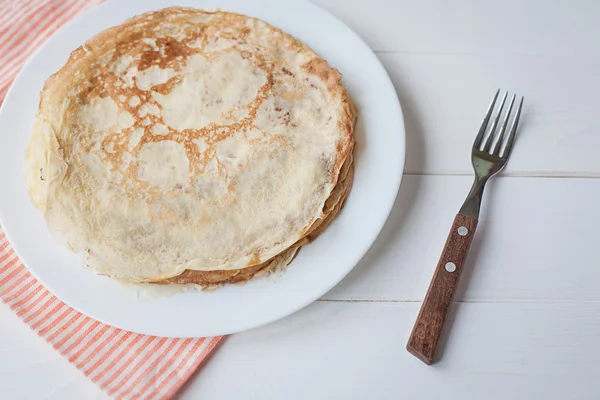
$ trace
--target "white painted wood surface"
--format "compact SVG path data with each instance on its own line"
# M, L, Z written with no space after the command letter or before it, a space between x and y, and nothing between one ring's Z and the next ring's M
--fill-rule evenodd
M595 116L600 108L600 1L505 0L498 2L476 0L430 1L386 0L319 0L315 1L351 26L377 53L395 83L405 113L408 145L406 171L396 206L377 243L354 271L322 300L275 324L230 337L181 392L181 399L433 399L600 399L600 264L598 260L600 213L600 119ZM403 350L453 218L471 184L469 148L490 96L498 86L527 96L522 128L513 157L505 173L488 187L480 224L450 319L452 329L444 332L443 361L429 368ZM23 324L5 306L0 306L0 391L6 399L105 399L102 393Z
M499 87L518 92L526 97L526 110L523 117L523 135L504 174L534 176L599 176L600 170L596 149L600 148L600 120L594 117L600 105L600 49L598 45L600 9L600 2L580 0L575 1L511 0L494 1L466 0L445 1L441 0L317 0L316 2L348 24L376 51L395 84L406 115L409 151L406 167L406 173L471 174L469 158L464 156L493 92Z

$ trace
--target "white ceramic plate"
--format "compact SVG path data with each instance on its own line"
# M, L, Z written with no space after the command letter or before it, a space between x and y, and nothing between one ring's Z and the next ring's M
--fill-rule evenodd
M107 324L139 333L177 337L195 337L234 333L269 323L292 313L316 300L337 284L358 262L375 240L389 214L399 188L404 165L405 141L402 112L390 79L374 54L362 40L343 23L314 5L302 1L178 0L177 5L237 12L262 19L302 40L342 72L344 81L359 110L354 184L344 209L322 236L302 250L283 275L274 282L267 279L256 279L243 286L227 286L210 293L195 291L179 293L149 301L136 301L131 291L109 278L99 276L83 267L80 256L72 254L54 241L47 229L42 215L30 202L23 177L23 159L44 81L65 63L70 53L96 33L140 13L173 5L174 0L111 0L81 15L58 32L30 59L12 86L0 111L0 170L4 171L0 199L0 219L10 242L27 267L54 295L75 309Z

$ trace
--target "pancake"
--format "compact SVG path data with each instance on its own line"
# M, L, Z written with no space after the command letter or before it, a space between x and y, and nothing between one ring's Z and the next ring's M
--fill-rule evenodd
M86 265L103 275L133 282L195 283L203 286L244 281L262 271L284 266L292 260L299 248L320 234L341 208L351 187L353 134L356 112L339 73L303 43L260 20L238 14L172 7L136 16L118 26L105 30L74 51L65 65L47 81L41 94L39 110L26 156L25 175L32 202L41 209L51 233L73 251L84 253Z

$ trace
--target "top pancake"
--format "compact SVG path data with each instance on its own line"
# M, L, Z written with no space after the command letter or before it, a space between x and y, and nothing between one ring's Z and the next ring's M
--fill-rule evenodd
M40 107L26 158L26 177L32 200L43 211L50 230L75 251L86 251L89 265L102 274L136 282L155 281L177 276L185 270L209 271L238 269L262 264L286 250L303 237L323 215L324 205L337 183L341 167L353 148L354 112L339 73L298 40L260 20L237 14L174 7L140 15L97 35L72 54L66 65L48 80L41 94Z

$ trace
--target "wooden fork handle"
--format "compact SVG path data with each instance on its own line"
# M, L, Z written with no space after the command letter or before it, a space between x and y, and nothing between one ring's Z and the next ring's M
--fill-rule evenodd
M477 226L477 219L463 214L458 214L455 219L443 250L427 293L422 305L407 345L407 350L427 364L432 363L447 311L452 301L455 290Z

